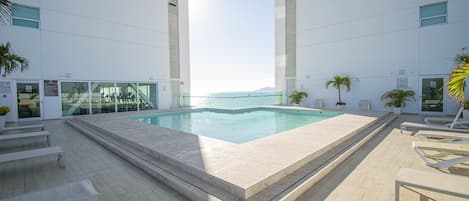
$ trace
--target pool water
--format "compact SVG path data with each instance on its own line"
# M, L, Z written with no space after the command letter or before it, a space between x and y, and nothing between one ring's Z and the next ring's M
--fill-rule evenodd
M341 113L328 112L293 110L259 109L257 110L238 112L225 112L204 110L200 111L162 113L155 115L149 116L131 117L131 119L141 122L184 132L213 138L239 144L244 143L261 138L316 122L339 115Z

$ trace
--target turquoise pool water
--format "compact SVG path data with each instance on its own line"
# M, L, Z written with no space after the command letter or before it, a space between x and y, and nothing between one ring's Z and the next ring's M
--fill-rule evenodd
M184 132L213 138L239 144L247 142L299 127L333 117L341 113L311 111L293 110L259 109L257 110L234 112L228 112L208 110L183 112L162 113L150 116L132 117L130 119L149 124L159 126Z

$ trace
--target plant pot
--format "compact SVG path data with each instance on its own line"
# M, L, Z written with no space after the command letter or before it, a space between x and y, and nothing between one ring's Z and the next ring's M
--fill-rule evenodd
M345 102L337 102L336 104L336 108L340 110L343 110L345 108L346 104Z
M1 129L5 128L6 116L7 115L1 115L0 118L0 129Z
M393 107L393 113L397 115L401 114L402 108L400 107Z

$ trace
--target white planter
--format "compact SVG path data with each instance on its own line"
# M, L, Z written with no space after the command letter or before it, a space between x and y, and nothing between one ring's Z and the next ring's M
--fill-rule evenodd
M403 110L399 107L393 107L393 113L395 113L397 115L401 114L401 110Z
M1 115L0 118L0 129L5 128L6 116L7 115Z
M469 110L463 110L463 119L465 120L469 120Z

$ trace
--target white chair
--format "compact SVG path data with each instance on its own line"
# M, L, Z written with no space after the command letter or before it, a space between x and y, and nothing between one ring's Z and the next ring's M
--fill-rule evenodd
M452 167L456 165L465 163L469 162L469 145L467 144L439 143L441 142L428 142L416 141L412 143L412 147L415 152L425 163L428 166L436 168L441 169ZM428 159L437 159L437 162L432 162ZM431 154L427 153L429 151L436 152ZM452 158L448 159L447 156L455 156Z
M464 129L452 128L451 129L449 125L432 125L416 123L408 122L402 122L400 125L401 134L403 131L408 129L409 128L425 129L432 130L453 131L451 132L461 132L468 133L469 131L469 129Z
M44 125L42 124L37 124L35 125L30 125L18 126L14 126L2 128L0 129L0 133L16 132L20 131L29 130L39 129L40 131L44 131Z
M414 135L417 137L421 138L422 140L429 141L443 142L450 143L460 144L469 143L469 134L455 132L441 131L424 130L420 130Z
M28 200L41 201L86 201L97 200L99 194L95 188L93 184L88 178L84 180L70 183L59 186L41 190L31 192L0 200L3 201L24 201Z
M314 103L313 107L319 109L324 109L325 107L325 100L323 99L316 99L314 102Z
M367 111L367 112L371 111L371 102L368 100L360 100L357 105L357 111Z
M23 160L36 158L50 156L56 155L59 167L65 167L64 156L63 157L64 151L60 148L62 147L46 147L48 148L43 148L24 151L15 152L11 153L0 154L0 164Z
M21 139L34 138L44 137L45 138L48 145L50 146L50 133L47 131L41 131L39 132L23 133L4 135L0 135L0 141L17 140Z
M400 187L405 186L414 188L418 188L435 192L455 196L465 198L469 198L469 178L462 176L431 172L405 168L400 169L397 177L395 180L395 201L400 201Z

